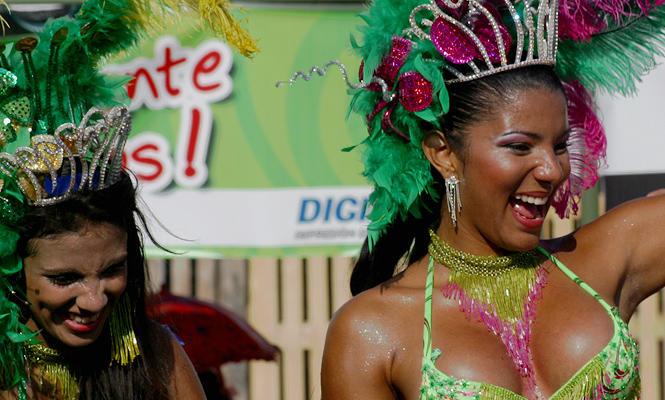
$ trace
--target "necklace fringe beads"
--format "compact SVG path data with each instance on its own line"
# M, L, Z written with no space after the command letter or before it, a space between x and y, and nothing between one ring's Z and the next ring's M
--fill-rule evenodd
M523 319L525 312L524 301L531 289L536 283L538 277L536 271L541 263L535 249L524 253L513 253L502 257L494 256L477 256L456 250L439 238L434 231L430 229L431 241L429 245L429 252L436 261L450 269L450 274L448 280L449 286L453 285L462 290L466 295L488 307L503 321L515 321Z
M124 293L121 297L117 305L111 314L109 323L111 335L111 344L112 348L111 353L112 359L111 364L115 362L123 366L125 366L132 362L140 353L138 342L133 326L131 315L131 307L128 294Z
M434 231L430 229L430 243L428 249L434 260L450 269L448 281L441 290L444 296L458 301L460 308L469 319L484 323L488 330L500 337L524 380L528 391L535 391L535 376L529 343L532 323L535 316L536 303L542 294L542 289L546 281L545 270L535 249L527 252L510 254L505 256L477 256L454 249L440 238Z
M32 366L31 373L36 374L40 392L47 394L47 393L55 399L60 398L64 400L77 400L79 393L79 383L76 372L72 370L72 362L62 352L39 344L33 345L26 345L26 357Z

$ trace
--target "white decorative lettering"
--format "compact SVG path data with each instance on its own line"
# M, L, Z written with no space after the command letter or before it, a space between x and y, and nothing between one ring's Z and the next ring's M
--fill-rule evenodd
M206 159L213 121L211 104L230 96L233 86L229 73L233 60L232 52L227 45L217 40L206 41L195 48L181 47L179 40L172 36L163 36L154 45L154 59L138 58L128 63L109 65L104 71L108 73L132 75L133 79L127 87L128 94L132 101L130 111L144 106L154 111L169 108L182 110L175 154L168 153L169 163L165 161L164 144L169 145L164 137L156 133L134 134L127 144L132 151L126 151L126 166L135 172L140 180L146 183L146 189L152 191L161 190L174 180L181 187L196 188L204 184L208 177Z

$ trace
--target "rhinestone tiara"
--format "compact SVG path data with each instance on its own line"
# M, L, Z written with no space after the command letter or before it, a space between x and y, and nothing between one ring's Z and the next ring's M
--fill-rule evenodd
M75 46L77 40L86 35L91 28L89 24L80 29L74 20L56 20L36 38L31 36L22 38L11 44L0 43L0 223L16 223L22 213L20 203L32 206L47 206L63 200L76 191L102 189L116 182L121 174L123 148L131 129L131 116L124 104L126 96L123 85L129 79L125 77L108 77L95 70L96 60L86 56L79 62L71 62L64 49Z
M429 4L422 4L412 10L409 20L411 27L403 31L405 37L431 41L439 52L448 62L442 66L452 77L445 79L447 83L467 81L507 70L535 64L555 66L556 60L558 36L558 0L543 0L536 3L530 0L520 0L513 3L511 0L486 1L468 0L431 0ZM502 19L502 14L508 17Z
M66 198L74 191L86 189L102 189L114 183L118 180L122 165L123 148L132 126L131 115L125 106L116 106L106 113L97 108L90 109L84 116L80 124L66 123L59 126L53 135L44 134L31 136L30 145L16 148L13 153L0 152L0 171L9 177L13 177L27 199L29 205L43 206L53 204ZM0 191L4 185L4 180L0 179Z
M401 36L393 37L393 46L384 57L383 64L369 81L364 81L361 73L361 80L357 85L350 82L345 66L336 60L330 61L322 68L315 66L308 72L298 71L286 82L281 81L276 83L277 88L286 83L292 85L300 78L309 81L314 72L323 77L331 65L337 65L346 83L351 89L380 88L386 102L394 98L393 85L386 81L384 74L385 70L391 70L394 79L412 47L421 45L425 41L432 43L444 60L438 59L433 55L422 60L438 66L442 69L446 84L468 81L504 71L531 65L556 65L558 41L558 0L486 0L430 0L430 2L416 6L411 12L409 18L410 27L403 30ZM396 50L402 52L401 59L393 56Z

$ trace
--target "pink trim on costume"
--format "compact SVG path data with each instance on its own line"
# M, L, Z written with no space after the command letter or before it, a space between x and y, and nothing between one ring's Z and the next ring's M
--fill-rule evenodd
M484 303L468 296L457 284L451 283L445 284L442 289L443 295L448 298L458 300L460 308L468 318L482 323L496 335L500 337L506 347L508 353L518 368L522 377L525 381L527 391L533 395L535 388L535 375L530 346L531 325L535 317L536 302L542 297L542 289L546 282L546 275L543 267L538 267L536 274L536 280L529 293L524 300L523 306L524 308L523 319L515 321L502 321L496 313L493 305Z

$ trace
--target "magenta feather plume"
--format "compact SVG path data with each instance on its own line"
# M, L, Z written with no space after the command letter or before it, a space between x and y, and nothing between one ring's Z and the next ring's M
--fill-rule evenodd
M586 41L590 39L592 35L596 34L606 29L606 25L600 17L592 5L586 0L561 0L559 4L559 37L562 39L571 39L577 41Z
M593 35L600 34L613 25L624 25L624 20L648 14L652 7L651 0L597 0L592 2L588 0L559 0L559 38L563 40L570 39L577 41L589 41Z
M615 23L620 23L624 17L636 17L640 14L647 15L652 8L651 0L600 0L593 3L597 9L608 16L612 18ZM635 5L640 12L637 15Z
M568 103L568 117L571 131L568 146L571 169L570 177L557 192L552 204L560 218L568 218L571 212L575 215L579 208L579 201L584 191L593 187L598 179L598 168L604 163L607 145L605 132L601 122L595 112L596 107L590 94L579 81L568 81L564 86Z

